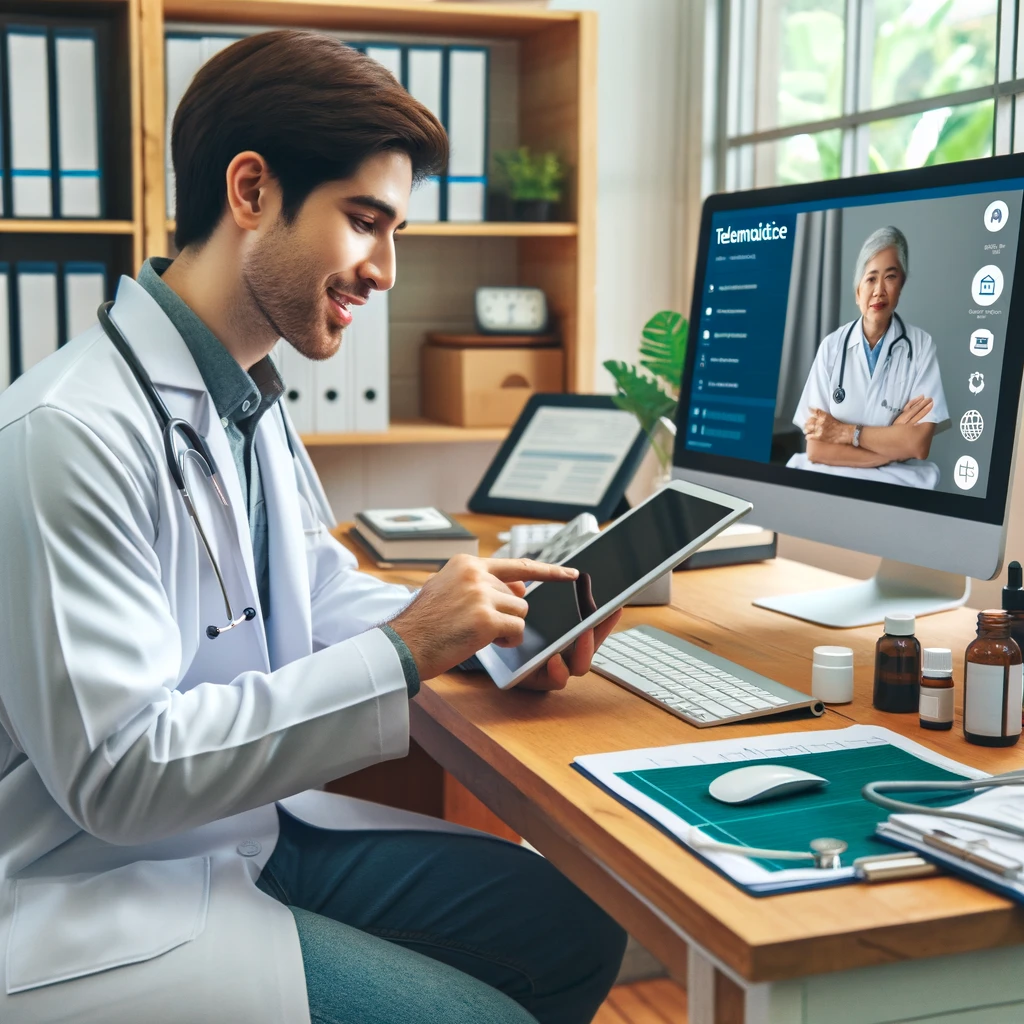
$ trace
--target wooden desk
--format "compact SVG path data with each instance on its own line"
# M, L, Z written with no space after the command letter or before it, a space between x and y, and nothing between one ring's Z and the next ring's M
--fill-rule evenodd
M499 692L486 677L452 673L426 683L411 707L413 736L438 762L605 908L678 976L688 973L691 1024L740 1021L749 1024L865 1024L910 1020L948 1024L997 1024L1024 1019L1024 908L950 877L867 885L756 898L744 894L673 841L569 767L579 754L784 731L811 731L861 723L882 724L957 759L994 773L1024 766L1024 747L996 750L967 745L961 731L962 651L974 635L976 612L964 609L921 618L917 633L923 645L952 647L958 691L957 723L949 734L921 730L916 715L881 714L871 707L873 651L881 627L831 631L752 606L752 597L841 584L843 577L782 559L767 563L676 573L669 607L626 609L622 626L648 622L794 687L809 692L811 648L822 643L841 643L855 650L855 700L816 719L769 720L699 731L593 673L557 693ZM463 522L481 537L481 553L492 551L509 520L465 515ZM393 581L418 584L422 573L377 572Z

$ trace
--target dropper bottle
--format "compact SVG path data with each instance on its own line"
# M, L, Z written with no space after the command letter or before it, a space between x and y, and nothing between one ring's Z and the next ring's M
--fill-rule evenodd
M1009 613L1011 637L1015 640L1019 647L1024 651L1024 573L1020 562L1012 561L1008 567L1008 575L1007 584L1002 591L1002 608Z

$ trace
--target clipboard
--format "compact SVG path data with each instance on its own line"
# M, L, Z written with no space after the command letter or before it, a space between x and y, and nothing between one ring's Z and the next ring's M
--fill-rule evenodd
M648 438L633 415L618 408L610 395L536 394L531 396L468 503L469 511L566 522L587 511L603 523L627 510L624 495L648 447Z

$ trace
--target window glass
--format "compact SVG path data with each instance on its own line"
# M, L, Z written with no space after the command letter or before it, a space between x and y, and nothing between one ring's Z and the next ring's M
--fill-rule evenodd
M838 116L842 113L844 38L844 0L762 0L760 19L758 127L762 129L816 121Z
M910 116L876 122L869 125L869 169L871 173L932 165L992 155L994 101L988 100L951 108L945 107Z
M931 96L936 96L994 83L998 0L873 0L874 34L870 107L874 109Z
M839 129L812 134L802 134L771 142L758 144L754 149L755 185L760 186L796 184L836 178L840 176L841 133Z

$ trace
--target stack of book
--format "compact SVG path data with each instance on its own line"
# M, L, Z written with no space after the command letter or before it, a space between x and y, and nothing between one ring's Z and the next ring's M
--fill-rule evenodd
M434 507L368 510L357 514L351 533L354 540L363 547L380 568L438 568L456 554L477 555L479 539L447 515Z

